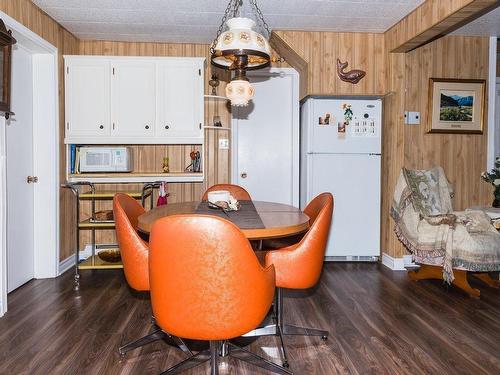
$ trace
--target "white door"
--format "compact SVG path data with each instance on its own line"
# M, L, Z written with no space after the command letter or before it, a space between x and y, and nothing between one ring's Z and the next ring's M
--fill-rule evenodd
M249 79L255 89L255 96L248 107L233 107L233 174L232 183L242 186L250 193L252 199L275 202L299 206L298 186L299 166L299 140L298 136L299 124L298 76L293 69L273 69L269 71L249 72Z
M32 55L21 47L17 46L13 48L12 67L11 111L15 113L6 123L7 197L7 291L10 292L32 279L34 275L34 198L34 183L27 184L27 176L33 176L33 114L32 110L33 96Z
M112 61L111 89L111 107L112 129L111 134L120 137L144 137L148 138L154 136L155 129L156 107L156 63L136 60L130 61Z
M72 59L66 62L66 77L65 81L66 89L66 138L81 136L94 137L110 134L110 105L109 101L110 83L110 71L109 63L105 61L95 60Z
M308 192L307 201L311 201L317 195L324 192L331 192L334 197L334 213L326 253L327 257L369 256L380 256L380 201L381 197L380 182L380 155L349 154L313 154L306 155L307 161L308 184L306 188Z
M199 139L203 139L203 112L204 108L203 87L203 75L202 64L184 60L162 62L158 63L158 74L159 78L158 97L158 120L156 135L160 137L167 137L171 140L175 140L179 143L199 143Z

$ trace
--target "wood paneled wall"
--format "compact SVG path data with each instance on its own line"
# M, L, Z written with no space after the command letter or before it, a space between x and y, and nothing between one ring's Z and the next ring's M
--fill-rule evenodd
M440 165L444 168L448 178L455 188L454 210L462 210L472 205L492 203L492 195L488 184L481 182L480 173L486 169L487 149L487 107L484 112L484 133L480 135L470 134L466 135L458 134L426 134L426 125L430 121L429 106L429 77L445 78L480 79L488 80L489 38L454 36L449 36L440 39L411 52L406 55L406 75L407 79L406 108L412 111L419 111L421 115L421 126L405 126L405 166L414 169L422 169Z
M385 99L385 110L383 147L382 214L382 250L393 257L400 257L407 253L405 248L399 243L393 231L394 226L389 214L393 191L402 166L412 169L426 169L441 165L455 189L454 210L461 210L474 205L491 205L492 193L488 185L480 181L480 173L486 169L487 145L487 125L482 135L458 134L427 134L426 129L429 118L428 104L429 78L488 79L488 66L489 40L485 37L448 36L430 43L406 54L396 53L388 54L388 88L395 93ZM420 112L420 126L405 126L403 114L405 110ZM484 120L487 121L487 107Z
M384 34L368 33L307 32L301 31L275 31L276 35L280 38L307 62L307 94L364 95L383 95L387 92L386 83L386 65L385 58L386 54ZM367 72L366 76L356 85L341 81L336 74L336 58L349 62L349 69L361 69Z
M386 32L387 48L389 52L408 52L438 37L443 35L461 25L474 19L497 6L498 6L498 0L427 0L419 6Z

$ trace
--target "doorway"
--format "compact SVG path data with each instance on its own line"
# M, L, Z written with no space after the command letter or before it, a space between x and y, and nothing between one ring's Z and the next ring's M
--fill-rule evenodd
M6 149L7 215L7 292L9 293L34 278L34 195L33 158L33 54L21 44L15 44L12 49L11 110L14 114L6 121L5 136Z
M11 109L13 113L7 120L2 113L0 119L0 318L7 310L8 293L34 278L58 277L59 255L59 121L58 96L58 49L21 24L1 11L0 16L17 41L12 52Z
M254 200L268 201L299 206L299 77L294 68L272 68L267 70L255 71L249 71L247 75L255 90L254 98L247 107L233 107L232 138L232 183L242 186L248 191Z

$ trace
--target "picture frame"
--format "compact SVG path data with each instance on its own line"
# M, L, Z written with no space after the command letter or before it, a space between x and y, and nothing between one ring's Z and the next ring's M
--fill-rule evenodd
M16 43L16 39L12 37L11 31L7 29L3 21L0 18L0 111L5 114L6 119L8 119L11 113L10 103L11 91L11 75L12 53L12 45Z
M429 78L429 112L427 133L473 134L482 134L484 125L485 95L486 81L478 79L451 79Z

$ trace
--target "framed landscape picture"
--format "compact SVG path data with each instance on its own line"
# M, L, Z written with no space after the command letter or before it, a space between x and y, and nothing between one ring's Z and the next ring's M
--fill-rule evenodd
M428 133L473 133L482 134L483 130L484 109L485 103L485 80L445 79L430 78L429 85L429 110Z

